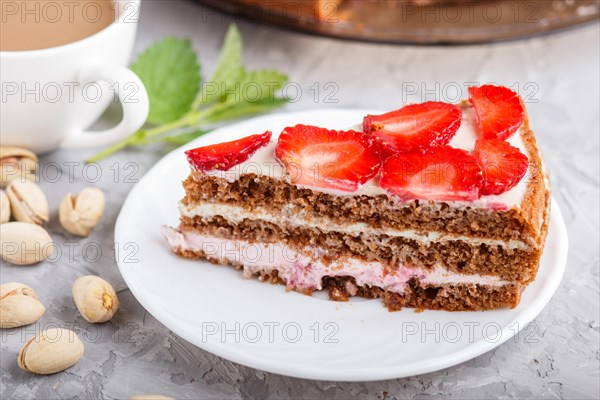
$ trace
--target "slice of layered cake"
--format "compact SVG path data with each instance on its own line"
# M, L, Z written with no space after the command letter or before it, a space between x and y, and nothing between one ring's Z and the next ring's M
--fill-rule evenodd
M391 311L406 307L449 310L481 310L517 306L523 289L535 279L546 236L549 211L549 191L537 145L520 97L507 88L488 85L470 88L469 100L457 105L434 101L410 105L383 115L365 115L361 128L340 131L302 124L286 128L276 137L269 132L252 135L235 141L197 148L186 152L192 171L183 184L186 194L180 204L181 220L178 229L164 227L164 234L174 252L180 256L236 266L246 278L255 277L307 294L327 288L331 300L347 300L352 296L380 298Z

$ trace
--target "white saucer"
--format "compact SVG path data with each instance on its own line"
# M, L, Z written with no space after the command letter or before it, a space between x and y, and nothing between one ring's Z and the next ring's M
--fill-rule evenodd
M323 296L309 296L285 291L285 287L242 278L241 273L232 268L178 258L170 252L160 232L162 225L178 225L177 203L183 196L181 181L190 173L183 150L270 130L277 132L289 125L308 123L335 129L346 129L372 110L320 110L315 111L268 115L216 130L169 154L156 164L131 191L117 220L115 236L119 251L117 261L123 277L138 300L153 316L178 335L201 348L235 362L274 373L310 379L348 381L361 381L397 378L439 370L465 361L491 350L515 335L539 314L558 287L566 265L568 242L565 225L558 204L553 200L549 234L537 278L524 292L518 308L481 312L461 312L427 311L416 313L411 308L389 313L378 300L359 300L343 303L327 301Z

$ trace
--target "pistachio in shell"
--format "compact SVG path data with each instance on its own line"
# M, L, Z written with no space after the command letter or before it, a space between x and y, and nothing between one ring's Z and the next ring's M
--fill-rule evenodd
M43 261L52 255L54 250L54 245L51 238L45 229L39 225L23 222L9 222L2 225L0 231L0 254L1 258L13 264L20 265L31 265Z
M30 180L23 180L15 179L10 182L6 189L10 204L13 216L18 221L38 224L42 225L49 220L49 211L47 199L43 192L37 184Z
M53 374L64 370L74 365L82 358L84 351L84 347L82 342L76 333L70 330L58 328L51 328L43 331L28 341L20 351L18 359L18 366L24 370L36 374Z
M11 214L10 205L10 201L8 197L4 191L0 189L0 224L8 222L10 219Z
M110 320L118 310L119 302L117 295L113 287L105 280L96 276L89 275L78 278L73 285L72 292L74 301L80 313L88 322L95 323L101 323Z
M8 329L28 325L38 321L45 312L45 308L38 298L34 290L30 287L21 283L12 282L0 285L0 329Z
M11 181L15 179L22 180L34 178L38 163L38 158L34 153L26 149L12 146L0 146L0 187L4 187Z
M78 236L87 237L98 223L101 218L104 211L105 200L102 191L96 188L86 188L80 192L76 197L69 192L62 201L59 210L59 216L61 224L68 232Z

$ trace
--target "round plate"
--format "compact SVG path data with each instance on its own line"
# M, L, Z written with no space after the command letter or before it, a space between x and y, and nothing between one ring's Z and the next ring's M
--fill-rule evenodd
M523 339L535 329L526 327L546 305L557 288L564 272L568 243L565 225L557 204L553 201L549 234L537 278L524 292L518 308L479 312L416 311L409 309L389 313L378 300L359 299L345 303L328 301L321 295L309 296L286 291L284 286L245 279L233 268L179 258L172 254L161 234L161 225L178 225L178 203L184 193L180 182L190 173L183 150L267 131L279 132L286 126L302 123L319 125L333 129L345 129L373 110L322 110L315 111L268 115L216 130L167 155L151 169L133 189L126 200L116 223L115 238L119 248L118 263L122 275L137 299L153 316L178 335L201 348L225 358L248 366L280 374L310 379L356 381L397 378L439 370L468 360L492 349L518 333Z

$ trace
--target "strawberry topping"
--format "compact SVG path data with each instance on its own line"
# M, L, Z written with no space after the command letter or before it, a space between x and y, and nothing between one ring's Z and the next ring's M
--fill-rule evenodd
M446 146L439 146L421 150L415 150L403 153L399 153L389 158L383 163L380 182L381 187L405 200L419 199L445 201L461 200L466 201L472 201L479 198L482 181L482 172L475 158L467 151Z
M378 173L381 164L379 148L372 137L364 133L351 130L345 131L328 130L324 128L304 125L297 125L284 129L279 137L276 149L276 158L286 169L290 176L292 183L316 187L336 189L344 191L354 191Z
M213 145L205 146L186 151L185 153L191 166L200 171L220 170L227 171L232 167L245 161L260 148L268 144L271 139L272 132L266 131L265 133L248 136L234 141L226 142Z
M469 87L469 100L473 105L475 112L479 129L484 139L498 139L505 140L509 138L516 132L523 122L525 113L523 106L519 97L515 92L505 87L490 85L486 85L478 87Z
M462 111L458 106L442 102L430 102L408 105L398 110L379 115L367 115L363 121L363 131L372 134L394 153L396 152L410 150L414 148L447 145L460 127L462 115Z
M517 148L502 140L494 139L481 139L476 141L474 153L483 172L484 181L481 190L482 195L495 194L500 194L516 186L526 173L528 166L528 158Z

